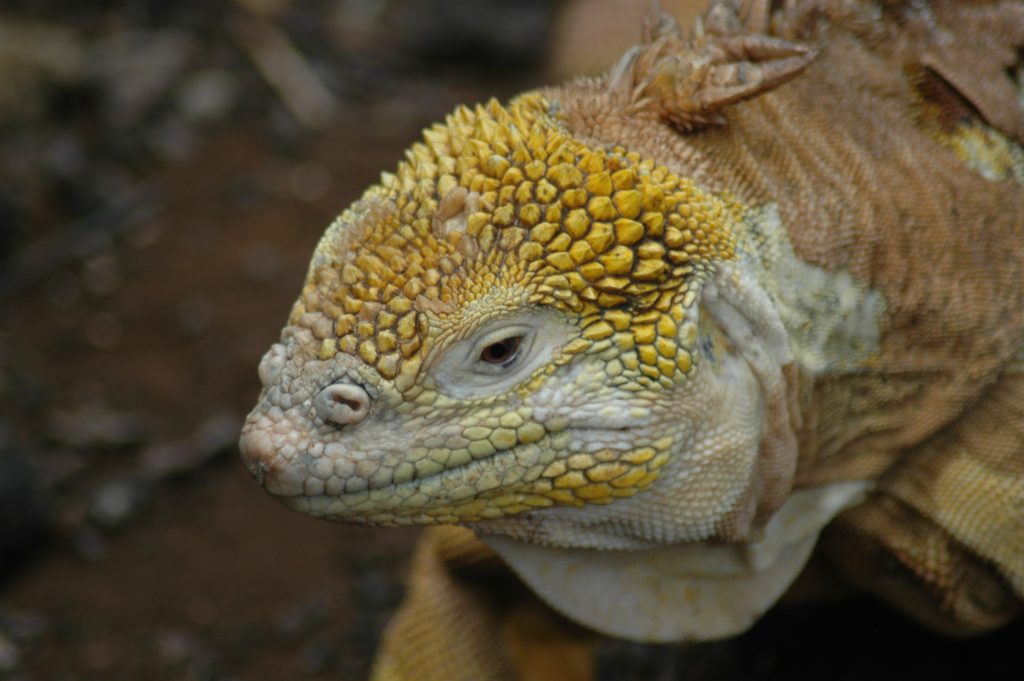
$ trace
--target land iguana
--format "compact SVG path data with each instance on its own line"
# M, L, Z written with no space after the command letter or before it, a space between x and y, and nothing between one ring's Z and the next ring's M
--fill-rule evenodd
M655 11L640 43L606 75L457 110L428 129L400 163L329 226L313 254L307 279L280 338L259 364L263 392L242 433L241 455L258 482L292 509L328 520L374 526L426 524L406 601L385 635L374 672L377 679L588 678L587 629L636 641L708 640L742 632L787 591L813 554L846 579L940 632L971 635L1001 626L1024 611L1024 13L1024 2L821 1L813 2L714 2L689 34ZM523 583L539 597L532 606L515 596Z

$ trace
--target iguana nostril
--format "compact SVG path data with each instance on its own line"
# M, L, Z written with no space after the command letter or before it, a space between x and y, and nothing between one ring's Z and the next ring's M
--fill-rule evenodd
M364 389L357 385L349 383L337 383L329 386L320 392L315 399L315 407L318 415L326 421L339 425L353 425L364 419L368 412L371 399Z

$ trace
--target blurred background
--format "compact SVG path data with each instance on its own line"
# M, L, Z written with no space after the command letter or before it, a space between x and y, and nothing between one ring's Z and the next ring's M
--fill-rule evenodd
M6 0L0 8L0 680L98 679L363 679L381 628L402 595L402 576L416 530L369 531L330 525L290 513L262 492L237 460L238 426L258 394L257 361L276 337L304 276L307 259L325 224L397 161L422 128L461 103L509 97L520 90L607 68L637 38L646 0L425 0L177 0ZM952 642L928 635L864 598L827 605L781 609L737 641L683 648L608 643L601 654L601 680L652 679L1020 679L1022 627L976 641ZM687 24L704 2L662 2Z

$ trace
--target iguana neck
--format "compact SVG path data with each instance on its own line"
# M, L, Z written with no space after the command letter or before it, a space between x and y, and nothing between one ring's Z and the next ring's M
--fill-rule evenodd
M881 326L886 306L883 295L857 281L845 269L829 270L805 262L796 255L775 203L745 211L737 237L741 266L749 270L771 300L786 332L789 349L796 364L801 370L815 377L855 372L869 365L880 349Z

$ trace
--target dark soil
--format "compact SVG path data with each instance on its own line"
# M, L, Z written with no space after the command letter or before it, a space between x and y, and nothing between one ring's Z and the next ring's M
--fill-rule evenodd
M79 3L14 0L0 12L0 121L0 677L28 681L95 679L364 679L379 632L402 595L402 574L416 531L371 531L331 525L289 513L261 491L237 460L236 431L259 391L255 365L274 340L301 283L308 257L326 223L396 162L421 128L459 103L506 96L544 81L541 69L556 3L452 3L263 1ZM601 679L1009 679L1020 679L1022 626L977 641L951 641L928 634L863 598L850 602L777 611L737 641L683 648L608 644L602 654ZM258 58L282 34L326 94L328 104L298 106L259 73Z

